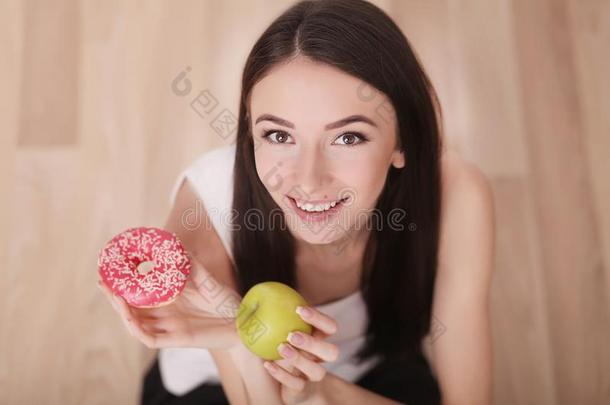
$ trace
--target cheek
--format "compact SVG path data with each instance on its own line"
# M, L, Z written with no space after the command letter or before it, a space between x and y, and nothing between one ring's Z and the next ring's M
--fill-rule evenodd
M255 153L255 163L258 176L261 181L269 192L272 193L278 188L282 181L281 170L281 166L274 162L273 158L268 156L263 152Z
M382 167L371 165L359 165L344 176L345 182L355 196L354 205L361 208L374 208L377 199L383 188L385 182L386 170Z

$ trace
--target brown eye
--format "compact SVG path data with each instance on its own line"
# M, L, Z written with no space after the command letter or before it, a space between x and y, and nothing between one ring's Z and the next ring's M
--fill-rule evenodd
M352 134L345 134L347 135L343 135L343 139L346 144L352 144L356 141L356 137Z
M346 133L341 135L336 139L341 140L344 142L340 145L349 146L354 146L363 143L367 142L368 140L364 135L355 132L353 133L349 132L351 133Z
M286 141L290 135L285 132L281 131L269 130L264 133L263 138L270 143L277 144L283 144L287 143ZM277 140L272 140L274 134L276 134L275 139Z

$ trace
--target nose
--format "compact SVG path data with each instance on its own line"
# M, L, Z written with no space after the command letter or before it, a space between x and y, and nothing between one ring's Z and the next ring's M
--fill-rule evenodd
M327 157L317 149L312 147L313 148L303 148L300 153L296 162L295 168L297 181L300 187L304 190L311 190L312 192L323 189L331 180L331 176L328 170L329 166L328 162L326 162ZM315 197L325 198L323 196L318 196Z

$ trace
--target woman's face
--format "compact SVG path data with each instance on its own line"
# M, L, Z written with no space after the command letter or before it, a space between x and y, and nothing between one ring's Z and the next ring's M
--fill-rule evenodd
M387 97L359 79L329 65L314 62L303 57L298 57L289 63L275 67L271 72L254 86L250 99L250 111L252 134L254 138L256 167L259 177L274 200L283 211L290 231L297 239L313 244L329 244L350 236L357 226L363 227L364 221L374 208L382 190L390 164L400 169L405 164L403 154L397 149L396 118L394 108ZM327 204L304 207L325 212L310 214L295 205L297 200L302 203L323 201ZM358 117L350 122L341 122L345 117ZM337 204L326 211L328 204L339 200Z

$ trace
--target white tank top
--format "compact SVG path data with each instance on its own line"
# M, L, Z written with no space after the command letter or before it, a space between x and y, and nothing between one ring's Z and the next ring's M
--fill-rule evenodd
M233 180L233 168L236 147L235 143L205 152L180 173L171 191L170 204L174 202L177 192L184 178L188 180L205 207L212 223L229 255L233 259L231 244L230 212L232 208ZM340 299L326 304L314 306L319 310L334 318L338 325L337 333L326 339L339 347L341 353L335 362L321 363L328 371L350 382L354 382L379 361L381 357L375 356L358 365L355 361L354 355L363 344L368 318L361 290ZM204 382L220 383L218 371L212 357L207 349L199 348L164 348L159 350L159 364L161 377L165 388L171 393L180 397ZM195 227L201 219L196 216L187 222Z

